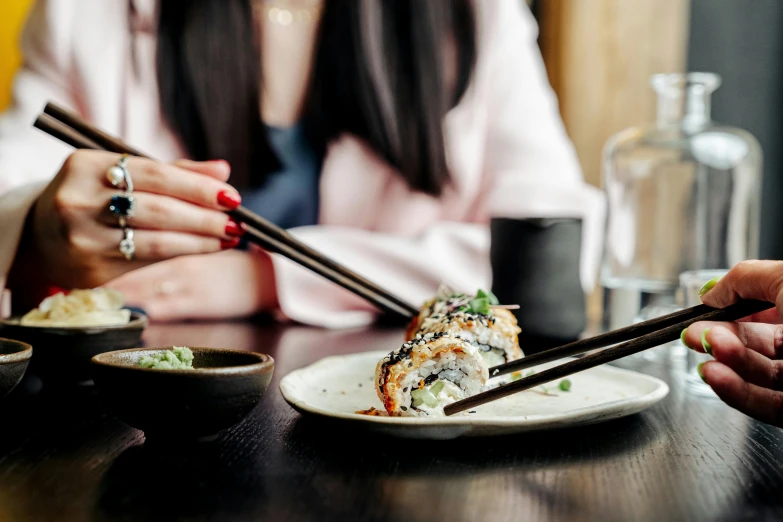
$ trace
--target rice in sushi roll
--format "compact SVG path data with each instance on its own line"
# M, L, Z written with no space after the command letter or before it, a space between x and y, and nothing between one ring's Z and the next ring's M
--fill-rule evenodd
M376 367L375 380L377 393L389 415L394 416L416 416L443 415L443 407L456 401L480 392L489 378L488 368L477 347L457 336L443 332L426 334L406 343L382 359Z

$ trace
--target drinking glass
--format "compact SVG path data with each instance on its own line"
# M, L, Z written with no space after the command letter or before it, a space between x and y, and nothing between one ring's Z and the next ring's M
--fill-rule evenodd
M682 272L679 277L683 306L687 308L701 304L700 290L706 283L715 278L722 277L727 273L727 269L720 270L699 270ZM713 359L710 355L692 350L687 348L686 361L686 380L687 388L695 394L710 397L716 397L715 393L699 376L697 368L699 364Z

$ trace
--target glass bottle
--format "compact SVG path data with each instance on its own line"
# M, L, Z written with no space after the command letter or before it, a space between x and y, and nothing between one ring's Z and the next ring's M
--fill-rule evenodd
M749 132L710 121L710 96L720 85L720 77L713 73L656 74L650 82L658 95L657 120L654 125L626 129L613 136L606 144L603 156L602 183L608 202L607 233L601 279L604 295L604 328L615 328L658 315L673 307L679 274L689 270L729 268L738 262L758 255L760 194L762 155L757 141Z

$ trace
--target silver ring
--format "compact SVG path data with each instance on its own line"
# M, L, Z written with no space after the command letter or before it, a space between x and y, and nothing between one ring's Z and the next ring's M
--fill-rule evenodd
M120 242L119 247L120 252L122 253L126 260L131 261L134 257L136 249L134 239L134 232L132 228L124 227L123 230L123 238Z
M109 168L106 172L106 177L112 186L119 188L127 192L133 192L134 188L131 176L127 166L127 162L130 156L127 154L123 154L116 165Z

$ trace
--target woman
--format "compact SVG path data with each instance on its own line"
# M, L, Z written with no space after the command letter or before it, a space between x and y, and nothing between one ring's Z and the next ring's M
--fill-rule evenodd
M747 261L737 265L722 279L708 283L703 290L703 303L715 307L724 307L734 303L739 299L754 299L775 303L777 307L734 323L717 323L703 322L695 323L683 332L683 340L687 346L712 355L716 360L703 363L699 370L702 377L727 404L758 420L783 428L783 325L783 261Z
M155 319L214 318L277 310L289 318L318 325L347 326L367 323L375 313L368 304L286 260L255 250L235 250L241 229L221 212L240 203L294 232L299 238L413 302L422 302L444 280L462 289L489 285L487 221L491 214L513 217L577 217L586 220L582 268L585 286L595 268L601 200L582 180L575 154L564 132L537 48L534 22L520 0L470 2L466 0L328 0L200 0L192 2L157 2L153 0L38 0L28 23L22 46L26 64L16 80L14 104L0 121L0 276L6 273L15 308L25 311L50 287L112 286L124 292L130 304L141 306ZM129 203L105 175L121 159L114 154L86 151L75 153L29 127L47 99L66 106L162 162L129 159L126 166L134 185L135 215L117 217Z

